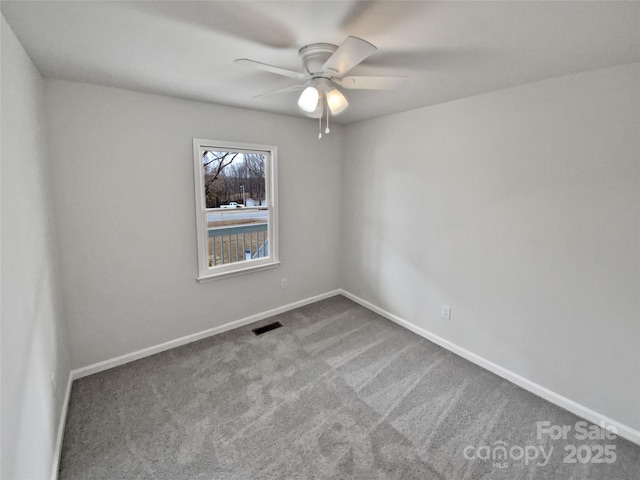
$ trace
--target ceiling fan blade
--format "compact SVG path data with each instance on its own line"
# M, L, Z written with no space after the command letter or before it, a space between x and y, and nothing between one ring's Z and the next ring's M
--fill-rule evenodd
M405 76L349 76L341 79L338 83L345 89L360 89L383 90L387 90L396 88L409 78ZM332 80L337 81L337 78Z
M330 70L336 72L338 76L343 75L357 65L376 51L377 47L366 41L356 37L349 36L331 56L322 67L323 70Z
M265 93L254 96L251 98L258 98L265 97L278 94L303 90L305 88L303 84L299 84L301 85L293 85Z
M302 73L267 64L244 58L234 60L234 63L238 64L251 66L255 68L298 80L305 80L309 77L307 75Z

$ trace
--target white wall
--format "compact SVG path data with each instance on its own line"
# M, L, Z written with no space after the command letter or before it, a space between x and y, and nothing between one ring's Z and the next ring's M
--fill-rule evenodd
M344 196L342 280L345 289L408 321L520 375L626 425L640 430L640 198L639 194L640 124L640 68L637 64L552 79L348 126L345 132ZM439 318L442 303L453 307L450 322Z
M65 81L47 80L45 90L52 159L55 166L53 176L66 310L72 347L73 368L81 367L210 328L338 288L341 128L335 124L331 134L319 141L314 121ZM192 143L193 137L277 145L279 149L280 258L282 263L278 268L200 284L196 282L197 262ZM281 278L288 278L288 290L281 289Z
M70 367L66 329L62 317L61 298L56 261L55 233L51 215L48 183L50 176L46 136L43 119L43 91L42 78L16 38L3 16L1 20L1 172L1 337L2 413L1 430L2 458L1 477L7 479L40 479L50 477L57 433ZM50 381L55 374L55 385Z

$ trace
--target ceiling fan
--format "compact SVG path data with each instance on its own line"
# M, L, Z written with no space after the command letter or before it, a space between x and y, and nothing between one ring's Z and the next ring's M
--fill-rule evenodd
M297 80L304 83L287 87L259 95L253 98L288 92L303 90L298 100L298 107L309 117L318 118L320 126L325 112L327 119L325 133L329 133L328 121L329 114L338 115L348 107L348 101L337 86L347 89L367 89L376 90L393 89L407 77L393 76L344 76L352 69L376 51L376 47L370 43L357 37L350 36L339 46L327 43L316 43L304 46L298 52L305 73L294 71L244 58L236 59L235 63L249 66ZM319 138L323 137L320 131Z

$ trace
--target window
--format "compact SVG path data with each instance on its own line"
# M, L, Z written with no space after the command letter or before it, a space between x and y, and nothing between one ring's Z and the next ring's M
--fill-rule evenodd
M278 264L276 192L276 179L277 147L268 145L256 145L198 139L194 139L194 161L198 255L198 279L203 280L225 275L272 267Z

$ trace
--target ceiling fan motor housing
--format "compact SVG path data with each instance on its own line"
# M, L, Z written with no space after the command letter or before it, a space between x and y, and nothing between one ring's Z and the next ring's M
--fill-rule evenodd
M298 54L305 70L309 74L322 76L327 73L338 73L336 72L326 72L323 70L323 66L331 56L338 48L336 45L325 43L315 43L303 47L299 50Z

